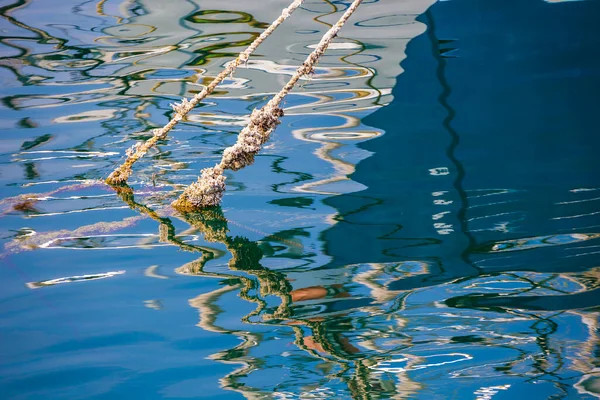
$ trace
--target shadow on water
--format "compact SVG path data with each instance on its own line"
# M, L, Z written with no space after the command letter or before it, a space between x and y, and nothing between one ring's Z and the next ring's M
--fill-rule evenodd
M553 129L548 119L537 119L534 108L531 116L522 116L531 104L531 93L546 90L544 84L557 90L556 99L536 101L546 104L545 114L552 115L553 123L563 125L576 117L580 122L569 130L577 141L596 140L585 136L593 114L585 114L595 95L585 89L580 105L573 105L572 80L559 74L553 82L540 82L544 70L568 68L562 59L552 60L552 51L548 46L538 49L547 65L523 57L533 44L525 40L515 42L514 36L528 28L520 19L512 24L504 42L494 43L496 48L486 41L495 28L502 30L499 16L511 8L477 7L467 2L463 5L436 5L420 19L428 25L427 34L414 39L409 45L408 59L403 62L406 72L398 77L393 103L362 119L366 124L387 132L380 138L358 145L375 154L359 164L352 178L368 188L362 191L329 198L325 202L337 209L336 224L322 235L332 262L324 268L334 268L358 262L389 262L401 259L433 259L438 264L433 272L401 287L407 289L447 282L463 277L474 277L483 272L530 270L541 271L583 271L596 266L597 218L594 208L597 179L588 172L595 154L592 150L578 152L576 166L566 154L555 151L561 142L574 147L580 146L555 136L542 140L520 140L525 134L536 135ZM488 16L490 24L481 39L467 36L474 27L457 23L459 13ZM541 25L553 23L558 15L542 2L523 7L523 15L535 15ZM509 161L503 152L493 150L495 144L530 149L530 154L514 160L518 172L503 169ZM571 32L578 20L572 19L556 37L584 35L584 26ZM573 54L573 65L585 65L597 57L581 51ZM444 30L464 39L463 47L456 38L440 36L434 14L441 18ZM539 176L568 174L572 179L558 179L549 187ZM533 67L541 70L531 82L522 82ZM582 213L567 215L566 207L582 207ZM575 194L589 193L588 198L565 200ZM486 133L498 131L500 123L507 127L496 136ZM485 139L490 142L485 153L479 148ZM512 85L509 92L497 80L503 80ZM480 59L485 68L472 66ZM585 4L588 9L597 12L595 5ZM493 62L485 59L493 49ZM507 189L485 187L490 183ZM467 159L467 166L459 158L460 153ZM579 85L592 78L585 75ZM490 120L479 117L486 112Z
M352 178L366 186L364 191L330 198L325 202L339 210L338 223L323 234L328 253L334 257L332 263L324 268L335 268L348 263L365 262L387 262L425 255L433 267L427 274L393 284L393 288L405 290L439 284L464 276L476 276L480 269L469 260L469 251L474 241L468 229L466 214L468 199L463 186L465 170L455 154L459 141L459 133L451 126L456 113L449 102L451 88L445 76L446 63L444 46L452 42L437 39L432 12L428 10L421 19L428 26L427 33L415 39L409 46L408 58L403 65L408 71L400 76L394 93L394 102L364 119L365 123L386 132L385 136L360 145L375 154L370 158L362 161ZM360 252L347 252L349 248L360 249ZM355 241L355 248L347 241Z
M597 85L597 74L585 75L578 84L553 69L569 69L562 59L554 58L549 46L536 49L546 65L526 58L532 44L521 31L530 31L522 18L509 24L509 7L477 6L472 2L438 4L420 19L428 25L428 33L413 40L408 47L408 59L402 63L407 72L399 76L392 104L363 119L366 124L384 131L386 135L360 145L374 155L359 164L351 178L367 187L364 191L329 198L325 202L337 209L336 224L322 235L332 261L322 269L334 270L358 263L385 263L414 260L430 265L426 273L393 279L385 285L389 290L439 293L437 306L476 311L471 317L506 313L536 321L531 327L544 356L534 362L530 374L555 383L544 395L561 397L573 395L558 371L571 359L584 375L576 386L579 395L598 396L598 390L594 357L599 301L597 285L597 222L594 194L583 199L564 200L574 193L596 193L599 181L588 173L596 154L556 135L536 142L538 132L550 132L576 118L580 121L568 131L579 141L595 141L586 133L592 125L593 114L586 111L598 96L582 88L581 105L575 103L573 84L580 86L592 78ZM564 311L580 315L585 324L591 323L587 341L587 368L577 364L580 355L569 356L547 345L558 334ZM562 27L552 38L561 43L577 42L593 22L575 17L580 11L570 8ZM555 26L558 14L546 4L539 3L520 7L522 13L542 25ZM595 55L574 50L569 53L574 68L597 61ZM519 156L509 158L500 150L492 151L496 141L501 146L519 146ZM522 357L499 370L511 376L530 355ZM561 142L578 149L576 166L568 153L557 152ZM544 84L556 91L552 99L531 99L531 94L550 90ZM531 101L544 104L546 119L537 117ZM489 43L490 36L505 29L509 27L506 38ZM565 216L566 208L577 204L586 210ZM451 37L440 36L435 15L440 16L442 32L453 32ZM523 82L533 68L538 70L533 81ZM481 39L471 34L486 23ZM597 6L587 4L583 7L597 16ZM505 126L498 137L490 137L500 124ZM512 160L518 171L504 168ZM441 329L424 323L422 330ZM552 180L553 186L537 179L541 177ZM557 74L551 82L543 74ZM487 376L483 364L479 376ZM489 140L484 153L482 140ZM523 111L530 109L532 114L524 117ZM594 36L586 46L598 41ZM480 22L481 15L490 18ZM462 153L467 163L458 158Z
M198 169L215 161L247 120L247 113L275 92L347 2L310 2L236 75L139 166L139 180L114 192L94 179L105 176L131 142L147 137L150 129L162 125L170 113L169 102L194 93L274 16L278 9L246 1L227 11L222 1L182 2L173 8L157 1L49 3L31 0L0 7L10 30L1 41L7 54L0 57L1 79L8 84L0 113L15 126L6 130L0 164L6 265L28 266L17 279L3 268L2 327L14 349L0 349L0 383L13 398L51 395L88 398L226 396L253 398L493 398L590 398L599 396L599 339L598 189L595 125L598 79L596 23L599 8L591 2L438 2L427 12L430 1L366 2L361 19L348 28L320 65L314 78L287 98L285 123L252 170L231 176L226 208L181 215L166 207L182 185L194 179ZM47 24L35 19L56 6ZM78 19L66 23L61 14ZM241 227L248 235L231 233Z

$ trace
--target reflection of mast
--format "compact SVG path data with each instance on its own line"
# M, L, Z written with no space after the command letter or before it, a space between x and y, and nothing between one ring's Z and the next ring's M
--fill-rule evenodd
M201 258L176 269L177 273L227 279L228 285L211 292L199 295L188 302L201 313L198 326L212 332L234 334L243 341L231 349L212 354L211 358L220 362L241 366L220 379L223 389L238 391L247 398L259 398L264 392L238 382L258 368L258 360L250 356L250 351L261 343L261 336L247 331L229 329L218 325L217 318L224 312L217 304L218 299L227 294L237 291L244 300L257 304L257 308L241 320L248 324L270 324L294 330L298 347L316 358L338 366L342 370L334 375L345 382L353 398L369 398L373 391L389 394L394 398L404 398L421 387L402 373L395 374L403 386L403 391L389 389L395 385L385 380L389 378L371 369L390 352L390 348L382 348L377 342L378 336L385 337L385 332L374 333L368 337L361 336L360 346L369 350L372 355L361 354L359 349L344 336L345 332L331 327L348 318L343 315L338 317L294 317L291 300L294 293L285 274L261 266L262 251L258 244L243 238L228 236L228 222L218 207L198 213L182 215L182 219L204 235L206 241L224 244L233 257L228 261L229 272L210 272L206 270L207 262L223 254L211 247L188 244L177 238L171 221L148 207L135 202L131 190L126 187L118 194L131 208L160 222L159 229L161 240L178 246L188 251L198 251L204 253ZM390 323L397 327L406 324L397 312L404 304L401 299L406 296L390 292L382 282L387 279L385 266L367 266L374 271L364 273L365 286L372 288L379 298L392 300L378 303L390 305L383 309L375 306L362 307L362 311L388 315ZM268 308L264 297L275 295L281 299L281 303L274 311ZM405 266L411 271L418 272L418 268L413 264ZM304 330L302 325L309 330L310 335ZM255 323L256 316L261 318Z
M449 134L451 138L451 142L446 151L446 155L453 165L455 169L456 177L454 180L454 187L460 199L461 203L456 215L462 234L468 239L469 245L462 251L462 257L464 262L474 268L475 267L468 258L469 248L473 246L475 241L470 232L467 224L466 211L468 208L468 198L463 187L463 182L465 175L465 169L455 155L455 151L460 142L459 133L452 127L452 122L456 116L456 112L449 103L448 100L452 92L452 88L448 82L445 74L446 60L439 46L440 42L436 35L436 27L432 13L429 9L424 15L426 16L428 25L427 34L431 41L433 56L436 60L438 64L436 74L438 80L442 88L442 92L438 98L441 105L447 112L442 124Z
M307 114L328 117L328 126L300 128L291 130L295 137L301 140L320 144L315 153L318 157L332 165L334 169L332 176L301 184L292 189L296 191L325 194L357 191L359 186L348 177L354 172L356 160L346 161L339 150L358 140L362 141L371 139L380 135L381 131L361 126L362 117L391 102L391 89L397 76L403 72L399 64L405 56L405 49L408 42L423 31L424 26L415 20L432 2L424 0L413 2L407 7L404 3L396 5L373 2L363 16L363 20L359 21L346 33L349 38L341 38L338 51L343 50L346 54L340 57L343 67L322 68L326 72L321 79L313 79L303 87L307 90L324 90L327 95L302 92L302 96L317 97L317 102L286 108L286 115L303 115L301 110L309 108ZM346 85L357 87L353 89L334 89L326 84L335 85L338 80L329 76L337 69L344 71L354 71L346 77ZM314 19L323 25L328 25L329 16L337 12L342 6L334 2L326 1L332 11L322 12ZM387 18L392 18L386 22L400 29L394 30L383 24L379 27L378 22ZM356 86L357 72L361 78Z
M580 316L583 323L588 328L588 339L579 346L577 353L573 359L573 367L582 373L582 376L574 386L579 393L586 394L600 398L600 378L598 375L600 372L600 341L600 312L571 311L571 313Z

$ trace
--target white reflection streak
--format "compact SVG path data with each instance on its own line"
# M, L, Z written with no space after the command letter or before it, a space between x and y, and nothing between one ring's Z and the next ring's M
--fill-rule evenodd
M63 215L77 213L81 213L93 211L115 210L120 209L128 209L130 206L115 206L111 207L102 207L92 208L88 209L74 210L59 212L28 215L28 218L35 218L51 216Z
M326 80L328 81L341 79L346 80L370 77L374 75L370 69L363 67L353 67L345 66L343 67L316 67L314 75L307 77L302 77L301 80L306 81L321 81ZM275 62L266 60L250 60L248 63L248 69L260 70L272 74L276 74L293 75L296 71L298 67L297 65L291 65L279 64ZM349 76L346 71L357 71L358 73Z
M106 237L110 238L123 237L140 237L144 238L155 237L159 238L161 235L153 234L102 234L98 235L74 236L61 237L52 239L38 246L39 248L52 249L84 250L109 250L133 248L163 247L168 246L176 246L175 244L167 243L146 244L140 245L129 245L105 247L88 247L84 248L78 247L59 247L61 246L50 247L55 243L60 241L78 239L101 238ZM187 243L199 240L199 236L194 235L189 239L180 241Z
M48 196L40 197L36 197L36 194L31 194L31 199L38 201L61 200L70 200L89 199L98 198L115 197L115 196L114 192L110 194L92 195L86 196L76 196L60 197Z
M571 189L570 192L575 193L581 192L585 192L599 190L599 188L577 188L575 189Z
M21 186L23 187L27 187L41 185L45 184L68 183L74 182L77 183L85 183L91 185L89 186L98 185L105 185L103 181L91 179L84 179L80 180L74 179L70 179L72 180L52 180L48 181L36 182L26 183Z
M136 65L138 62L150 58L155 55L160 54L164 54L172 51L177 50L177 46L170 45L149 50L145 50L143 54L135 54L119 58L113 58L115 54L119 54L120 51L115 52L111 52L105 51L103 59L107 64L118 64L126 60L139 57L140 58L131 64Z
M551 218L552 220L571 219L578 218L582 217L595 215L600 214L600 211L595 211L597 212L593 212L584 214L573 215L569 216L557 217Z
M59 284L72 283L103 279L123 274L127 271L121 270L119 271L112 271L104 273L82 275L57 278L49 280L36 282L30 282L26 283L26 286L31 289L35 289L40 288L46 286L51 286Z
M569 258L585 256L587 255L600 254L600 251L593 251L595 252L590 252L582 253L571 255L565 256L565 258Z
M326 142L315 140L310 138L310 132L328 130L321 127L311 128L297 129L292 132L295 138L304 141L320 143L322 146L313 153L321 159L328 162L333 165L338 174L336 176L312 182L309 182L293 188L293 191L301 192L316 193L328 195L332 195L337 193L318 190L314 188L330 183L349 180L348 175L352 174L355 169L355 165L336 158L331 155L331 151L341 146L341 144L333 142ZM330 116L334 115L340 117L345 117L346 121L342 124L329 129L333 130L339 130L351 128L358 126L361 122L358 118L351 116L345 116L334 114L325 114Z
M106 157L103 155L93 155L89 156L85 155L73 155L69 156L61 156L51 157L29 158L14 158L13 161L18 162L25 162L42 161L53 160L66 159L89 158L99 158ZM114 155L118 155L120 153L114 153Z
M595 197L597 198L587 199L577 200L561 202L554 203L559 205L570 204L579 203L593 201L600 200L600 197Z
M39 195L35 193L31 193L29 194L25 194L19 197L16 196L12 198L3 199L0 203L5 202L8 200L22 199L24 197L28 200L35 200L36 202L43 201L51 201L72 200L93 199L113 197L117 196L115 193L92 195L72 196L64 197L44 196L38 197ZM148 191L146 192L136 192L135 195L138 196L151 195L159 193L158 191ZM159 204L152 204L152 206L156 206ZM104 208L107 209L112 209L110 208Z
M477 396L476 400L491 400L493 396L497 394L501 390L506 390L510 388L512 386L509 384L505 384L507 385L498 386L482 387L473 393Z
M518 190L510 189L476 189L468 191L471 192L491 191L493 192L489 193L474 195L469 194L467 198L474 198L492 196L506 194L518 192Z
M287 107L285 109L287 115L303 115L301 114L290 114L288 111L309 106L321 105L325 105L329 106L333 104L337 104L347 102L353 102L359 100L365 100L376 99L383 95L391 94L391 89L376 90L374 89L363 88L359 89L342 89L322 91L305 91L301 93L294 93L295 96L310 97L317 99L316 101L310 103ZM343 94L348 93L355 95L352 97L344 99L335 100L333 96L335 94ZM368 109L379 109L381 106L373 104L372 106L360 108L352 107L349 111L363 110Z
M80 151L62 150L41 150L37 151L25 151L16 154L51 154L55 153L64 154L69 154L84 155L100 157L103 156L108 156L117 155L120 153L114 152L84 152Z
M495 202L480 204L474 205L470 205L469 208L472 209L480 207L484 207L497 205L508 204L516 202L516 200L508 200L504 201Z
M397 359L393 359L388 361L379 363L378 365L369 367L370 368L380 372L386 372L395 373L409 371L413 370L417 370L440 366L465 361L473 359L474 357L468 354L464 353L447 353L445 354L438 354L431 356L422 356L425 358L431 357L452 356L459 356L464 357L458 359L436 363L417 365L408 368L396 367L398 368L390 367L385 367L385 365L396 362L403 362L408 361L408 358Z
M469 223L471 221L482 219L490 218L499 216L510 215L518 214L522 212L523 211L520 211L516 212L508 212L493 214L483 216L479 217L473 217L468 219Z

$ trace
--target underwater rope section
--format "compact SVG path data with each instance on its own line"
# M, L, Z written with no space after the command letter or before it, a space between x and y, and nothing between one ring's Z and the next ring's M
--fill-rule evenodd
M337 22L324 34L319 43L280 91L263 107L252 112L249 124L241 131L235 144L225 149L220 163L212 167L203 169L198 180L187 187L177 200L173 201L172 206L181 211L192 211L208 207L219 205L226 187L225 183L226 177L222 174L226 168L235 171L252 164L256 155L280 122L280 118L283 114L280 104L301 77L314 73L314 68L329 45L346 22L359 6L362 0L355 0Z
M160 140L165 139L169 131L180 121L199 103L210 94L227 76L231 76L239 65L248 62L250 56L268 36L272 34L297 8L301 6L304 0L294 0L287 8L283 9L281 15L250 44L244 51L239 54L237 58L229 62L221 72L214 78L212 82L190 100L183 98L180 103L170 104L175 113L171 119L163 128L153 130L153 136L145 142L138 142L126 151L127 159L119 166L107 177L106 182L111 185L121 185L126 183L132 172L132 167L134 163L145 155L147 151L155 145Z

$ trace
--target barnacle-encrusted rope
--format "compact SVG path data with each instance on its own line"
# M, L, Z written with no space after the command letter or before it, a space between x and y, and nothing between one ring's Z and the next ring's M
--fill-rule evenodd
M197 181L188 186L180 196L172 205L182 211L188 211L213 206L220 204L225 188L225 177L222 172L226 169L237 170L253 163L254 157L269 138L272 132L280 122L279 118L283 115L283 111L279 106L281 102L301 77L314 72L314 67L328 46L348 19L363 0L355 0L339 20L325 34L315 49L306 59L287 83L263 108L252 112L249 124L240 132L237 142L232 146L224 150L221 162L213 167L203 169Z
M180 121L201 101L210 94L211 94L218 84L222 82L226 77L231 75L240 64L247 63L249 57L268 36L272 34L279 25L290 16L292 12L298 8L305 0L294 0L287 8L283 9L281 15L264 31L253 41L247 49L240 53L236 59L228 63L222 72L214 78L212 82L190 100L183 98L181 103L170 104L176 113L164 128L153 130L153 136L144 143L139 142L127 150L127 158L123 164L118 167L110 174L106 180L107 184L116 185L125 183L131 174L133 164L139 159L144 156L147 151L156 144L157 141L165 138L170 130Z

